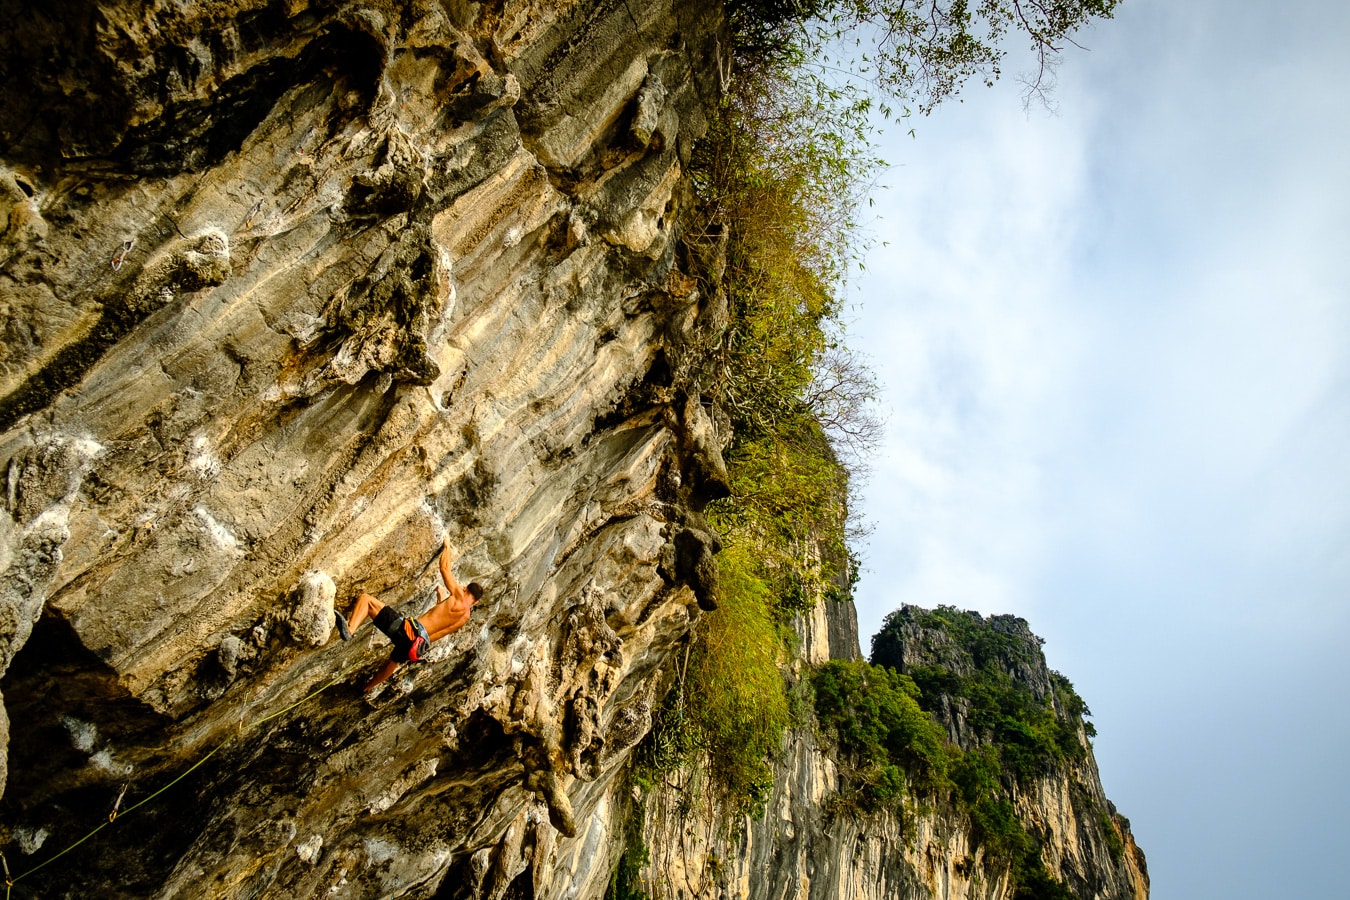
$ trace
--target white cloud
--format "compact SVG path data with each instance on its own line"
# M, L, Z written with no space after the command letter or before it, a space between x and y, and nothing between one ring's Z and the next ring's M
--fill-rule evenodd
M891 245L874 253L854 292L864 307L851 331L876 363L890 404L886 447L867 489L868 513L877 523L858 600L864 647L886 612L907 601L1025 615L1097 713L1103 776L1148 854L1158 896L1334 896L1331 882L1289 858L1299 846L1341 845L1350 834L1319 805L1291 795L1350 797L1350 779L1308 763L1346 745L1350 727L1339 692L1350 613L1350 210L1350 107L1349 4L1333 3L1242 4L1130 0L1060 70L1060 117L1023 116L1014 84L979 93L918 123L918 139L899 138L883 151L894 164L877 235ZM1258 831L1234 823L1280 815L1287 838L1257 849ZM1272 721L1273 703L1301 711ZM1234 765L1211 766L1220 745Z
M901 602L954 604L996 611L1035 602L1023 589L1043 552L1040 523L1027 513L1044 505L1055 475L1045 469L1066 412L1066 374L1076 368L1082 323L1063 306L1068 266L1063 248L1070 246L1086 176L1081 139L1057 122L1028 122L1012 90L1000 97L976 96L962 107L919 123L920 140L899 139L882 151L902 163L890 172L877 237L889 245L872 253L867 274L854 288L866 306L853 340L874 360L885 389L887 448L868 487L868 514L883 524L871 542L860 607L863 631L876 627L884 613Z

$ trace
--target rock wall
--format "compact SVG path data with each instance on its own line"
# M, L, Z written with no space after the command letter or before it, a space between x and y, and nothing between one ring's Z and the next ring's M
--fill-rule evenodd
M692 201L683 169L718 94L719 7L694 0L474 3L257 1L146 3L8 4L0 55L0 399L0 669L9 722L2 823L15 896L481 896L603 882L611 856L588 828L609 778L644 731L665 660L714 593L701 506L726 489L716 417L700 399L703 363L725 324L725 299L704 285L721 247ZM417 612L431 600L427 561L445 532L460 550L456 573L488 589L468 626L368 698L358 690L390 649L370 628L336 644L330 614L364 590ZM32 880L20 875L121 808L116 823ZM553 872L579 846L598 875ZM136 805L186 772L155 802Z

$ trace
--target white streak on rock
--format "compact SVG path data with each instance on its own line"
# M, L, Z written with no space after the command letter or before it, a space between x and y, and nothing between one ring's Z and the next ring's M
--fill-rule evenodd
M71 716L63 716L61 721L69 736L73 747L83 753L91 753L96 745L98 737L97 729L94 725Z
M198 435L192 439L192 455L188 462L189 466L199 478L205 481L214 478L219 472L221 468L221 461L212 453L208 439L203 435Z
M323 844L323 839L321 835L314 834L296 846L297 855L304 861L312 865L316 864L322 850Z
M240 548L238 540L230 530L220 522L203 506L197 506L194 511L204 527L207 534L218 549L230 554L238 554L242 552Z

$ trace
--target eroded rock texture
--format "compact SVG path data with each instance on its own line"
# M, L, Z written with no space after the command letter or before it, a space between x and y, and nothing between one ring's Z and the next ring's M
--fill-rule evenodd
M5 3L0 65L0 457L7 484L0 520L0 669L10 726L3 820L14 875L104 821L122 795L120 819L13 896L447 897L596 896L608 875L613 842L593 828L611 776L649 725L654 687L701 605L716 603L702 504L726 490L716 417L701 400L702 363L725 323L725 301L702 278L717 247L692 200L683 169L718 95L719 7L695 0L283 2ZM367 700L357 688L389 652L384 638L363 630L350 645L334 642L329 611L365 590L418 612L431 601L427 561L445 531L462 551L456 573L488 589L468 626ZM211 752L210 758L154 802L128 810Z

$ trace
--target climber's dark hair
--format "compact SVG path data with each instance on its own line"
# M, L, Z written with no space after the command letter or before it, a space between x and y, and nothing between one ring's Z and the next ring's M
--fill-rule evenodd
M465 589L473 596L476 602L481 600L484 593L482 585L475 581L468 584Z

